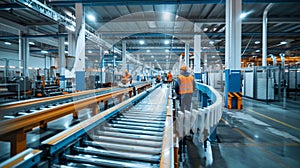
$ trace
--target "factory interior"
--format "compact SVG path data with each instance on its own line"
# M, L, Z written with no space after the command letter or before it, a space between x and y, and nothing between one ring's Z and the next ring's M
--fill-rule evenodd
M255 167L290 168L300 167L300 80L300 0L292 0L127 0L0 0L0 167L36 168L111 167L198 168L202 167L217 168L251 168Z

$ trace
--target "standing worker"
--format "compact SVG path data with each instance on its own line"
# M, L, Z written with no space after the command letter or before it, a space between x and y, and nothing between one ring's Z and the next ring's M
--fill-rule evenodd
M125 69L124 74L122 78L122 82L121 80L122 84L127 84L129 81L131 85L132 83L132 78L131 74L128 74L130 73L126 70Z
M172 75L170 70L167 75L167 79L168 83L171 83L172 81Z
M194 77L188 72L188 67L185 65L180 68L180 74L175 82L175 92L179 95L180 103L180 111L184 112L184 110L192 111L191 110L191 105L192 97L195 87Z

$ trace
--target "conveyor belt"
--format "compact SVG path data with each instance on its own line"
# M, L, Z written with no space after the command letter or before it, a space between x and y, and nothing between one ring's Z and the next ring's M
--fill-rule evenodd
M160 165L166 122L166 114L168 102L168 88L157 88L140 102L128 109L129 108L108 118L92 129L88 131L88 137L82 137L73 144L69 144L69 148L62 151L58 151L60 157L58 162L52 164L52 167L81 167L84 165L90 167L98 166L103 167L137 167L141 168L152 167L159 167ZM52 139L46 142L42 143L49 147L50 143L57 140Z

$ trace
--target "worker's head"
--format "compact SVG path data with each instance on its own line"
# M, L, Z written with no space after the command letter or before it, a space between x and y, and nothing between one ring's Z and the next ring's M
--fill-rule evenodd
M128 74L128 70L125 70L124 73L127 74Z
M185 65L181 66L180 69L182 71L186 71L184 72L188 71L188 67Z

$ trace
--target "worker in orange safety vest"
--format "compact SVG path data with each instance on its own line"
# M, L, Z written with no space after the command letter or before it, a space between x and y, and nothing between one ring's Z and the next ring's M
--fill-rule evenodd
M167 79L168 83L171 83L172 81L172 75L170 70L167 75Z
M192 97L195 87L194 77L188 72L188 67L184 65L180 69L180 74L175 82L175 92L177 93L178 97L180 100L180 111L184 112L184 110L192 111L191 110L191 105Z
M127 71L129 70L125 70L124 72L124 76L123 74L121 82L124 84L128 83L129 81L131 85L132 83L132 78L131 74Z

